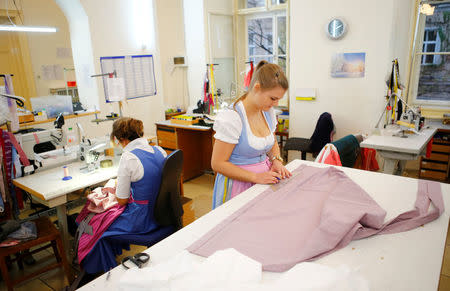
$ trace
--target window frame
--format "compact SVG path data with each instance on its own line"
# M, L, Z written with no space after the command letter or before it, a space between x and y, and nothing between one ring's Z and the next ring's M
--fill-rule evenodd
M416 1L415 23L416 23L413 33L410 54L410 67L407 88L407 102L419 106L424 106L431 109L435 108L440 109L446 108L450 109L449 101L431 100L425 100L417 99L417 95L419 86L420 74L420 69L422 65L422 57L428 55L434 55L433 64L423 64L426 66L431 65L435 65L436 57L450 55L450 52L423 52L424 39L425 31L427 30L426 25L426 15L421 13L420 10L421 4L428 4L432 5L441 4L450 4L450 0L437 1ZM436 40L440 37L438 32ZM432 29L433 27L427 28Z
M441 42L440 36L439 35L439 31L438 27L425 27L424 30L424 34L427 33L429 34L430 31L436 31L436 39L432 41L427 40L423 40L422 43L422 52L424 52L424 46L427 46L434 43L435 47L433 52L436 53L440 52ZM434 65L439 64L440 60L440 55L433 55L433 62L429 63L423 61L426 60L426 55L422 55L421 65ZM432 52L430 51L425 51L428 52ZM424 37L425 39L425 34Z
M282 10L278 10L276 11L268 11L263 13L259 13L247 14L245 17L245 39L246 47L245 56L248 61L251 58L259 58L272 57L273 63L278 64L278 60L280 56L284 56L286 63L286 74L288 70L288 43L287 12ZM249 20L258 19L263 19L266 18L270 18L272 21L272 54L260 55L249 55L249 48L250 50L249 41L248 24ZM279 17L286 17L286 52L282 55L278 53L278 25L277 21Z

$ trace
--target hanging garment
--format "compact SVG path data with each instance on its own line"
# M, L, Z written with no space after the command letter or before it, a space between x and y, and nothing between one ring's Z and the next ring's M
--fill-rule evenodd
M11 200L10 203L14 215L18 216L19 212L16 196L16 187L13 185L12 180L14 178L13 174L14 170L13 161L13 154L14 148L11 142L8 132L0 130L2 134L2 143L4 158L4 164L5 168L4 168L6 176L6 185L7 185Z
M379 169L379 165L376 159L376 151L375 149L365 148L361 148L360 157L361 155L361 164L358 168L363 170L374 171L378 171Z
M12 132L15 132L19 130L19 120L17 112L17 106L15 100L8 98L7 100L9 111L9 118L11 122L11 124L10 124ZM5 84L6 94L14 95L14 89L12 81L12 75L6 73L5 78Z
M251 81L254 71L254 65L252 60L250 63L250 69L246 75L244 81L244 86L247 90L249 86L251 82Z
M339 155L342 166L347 167L353 167L354 165L360 149L360 146L358 141L356 137L352 134L351 134L333 142L332 143L337 149L337 151Z
M324 146L316 158L315 162L318 163L328 164L329 165L342 166L339 154L337 148L333 144L329 143Z
M3 167L4 169L3 158L3 148L1 145L2 142L0 141L0 212L3 212L4 210L4 203L6 200L6 187L5 183L6 179L5 180L4 174ZM2 139L1 134L0 136L0 140L3 140Z
M319 153L325 144L329 143L333 141L334 127L334 122L333 122L331 114L327 112L323 112L320 116L318 120L314 131L311 137L311 143L310 147L313 153Z
M212 255L215 251L231 248L261 263L265 271L283 272L300 262L316 259L346 246L351 240L364 238L376 234L385 234L405 231L415 228L438 218L445 211L440 184L432 181L419 180L415 209L404 213L385 223L386 212L357 184L352 181L344 172L334 167L320 168L302 165L293 172L294 177L278 190L269 189L257 196L223 221L186 249L193 253L206 257Z

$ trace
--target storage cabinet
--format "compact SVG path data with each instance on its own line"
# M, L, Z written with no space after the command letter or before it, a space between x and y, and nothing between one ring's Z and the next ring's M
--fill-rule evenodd
M446 129L439 129L433 138L433 141L431 149L431 154L427 157L422 157L421 160L419 174L419 178L436 180L445 182L449 182L450 156L450 130Z
M156 123L157 131L157 142L168 154L174 150L179 149L183 151L184 160L182 176L183 182L201 175L206 171L211 171L211 159L213 143L213 131L211 128L195 126L182 126L175 124L173 124L169 121Z

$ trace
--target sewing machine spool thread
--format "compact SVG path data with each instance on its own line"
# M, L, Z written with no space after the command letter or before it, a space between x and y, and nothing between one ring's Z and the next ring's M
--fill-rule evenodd
M61 179L65 181L68 180L72 179L72 178L69 174L69 170L67 166L63 166L64 177Z

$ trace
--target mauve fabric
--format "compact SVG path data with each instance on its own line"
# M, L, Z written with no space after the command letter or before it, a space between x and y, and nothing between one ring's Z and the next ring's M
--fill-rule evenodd
M206 257L218 250L234 248L241 253L261 263L265 271L283 272L301 262L318 258L344 247L353 239L360 239L376 234L386 234L407 231L438 218L444 210L444 206L440 184L436 182L419 180L418 192L414 210L408 211L385 223L386 212L358 185L351 180L344 172L334 167L320 168L302 165L292 173L296 176L276 191L271 188L260 194L214 228L188 248L190 252ZM430 202L434 207L429 211Z

